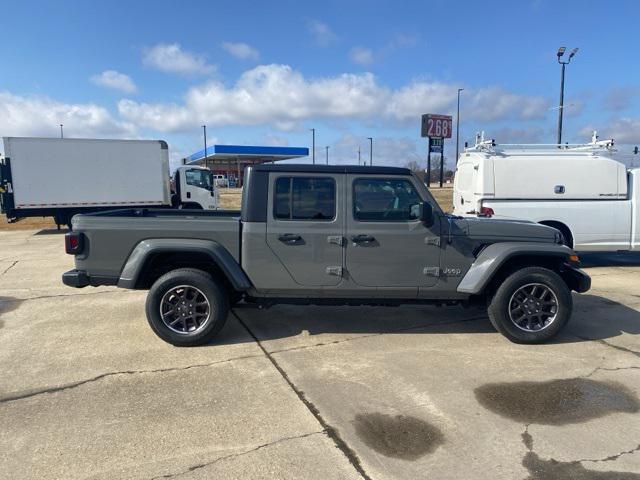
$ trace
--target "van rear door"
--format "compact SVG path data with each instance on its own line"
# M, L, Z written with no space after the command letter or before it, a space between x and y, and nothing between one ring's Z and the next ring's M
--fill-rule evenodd
M454 182L454 212L457 214L476 213L475 196L475 192L477 180L477 168L473 161L467 160L461 160L457 167Z

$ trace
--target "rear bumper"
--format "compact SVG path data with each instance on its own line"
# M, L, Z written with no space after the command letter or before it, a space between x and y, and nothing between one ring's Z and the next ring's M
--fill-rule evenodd
M64 284L71 287L80 288L87 287L90 283L89 278L85 272L74 269L66 272L62 275L62 280Z
M90 276L84 271L74 269L66 272L62 276L62 282L69 287L82 288L88 286L117 285L118 277Z
M576 267L572 265L568 264L564 264L562 269L563 275L566 275L570 281L570 287L574 290L579 293L583 293L589 290L591 286L591 280L590 276L583 271Z

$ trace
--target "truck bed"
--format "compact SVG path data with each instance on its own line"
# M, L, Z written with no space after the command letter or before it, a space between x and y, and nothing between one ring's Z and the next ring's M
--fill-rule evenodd
M87 246L86 253L76 257L76 269L84 269L87 257L93 252L99 252L99 255L93 254L91 260L91 270L94 275L103 279L113 279L114 285L120 275L126 259L128 259L133 249L146 239L189 239L214 241L222 245L238 262L240 253L240 211L179 210L161 209L122 209L74 216L72 223L73 230L83 234Z

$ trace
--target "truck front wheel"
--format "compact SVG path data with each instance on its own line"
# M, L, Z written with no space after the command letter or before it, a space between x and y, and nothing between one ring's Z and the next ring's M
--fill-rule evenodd
M513 342L531 344L544 342L555 336L567 323L572 313L572 299L570 289L558 274L548 269L539 267L527 267L513 273L504 280L489 303L488 312L491 323L497 330Z
M175 346L196 346L208 343L216 336L225 324L229 308L228 299L224 287L206 272L195 269L184 268L172 271L160 277L152 286L147 297L146 306L146 315L149 323L154 332L163 340Z

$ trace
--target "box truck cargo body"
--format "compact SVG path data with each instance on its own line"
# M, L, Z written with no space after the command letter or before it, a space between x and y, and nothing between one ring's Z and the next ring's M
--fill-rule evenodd
M57 224L68 224L72 215L78 213L128 207L172 207L172 197L169 173L169 159L167 143L161 140L120 140L36 138L6 137L4 141L5 158L0 166L0 179L2 210L10 221L29 216L53 216ZM190 186L189 205L199 208L215 208L217 204L213 186L208 188L204 180L197 185ZM174 206L182 205L181 199L173 197ZM200 167L188 167L187 170L197 169L200 174ZM197 200L201 196L205 198L204 203ZM209 175L210 171L206 170L201 175Z
M610 157L611 152L594 144L574 148L526 146L522 148L478 147L468 149L459 156L454 183L454 213L525 219L555 227L562 232L567 244L580 251L640 250L640 204L639 199L640 169L628 170L624 164Z

